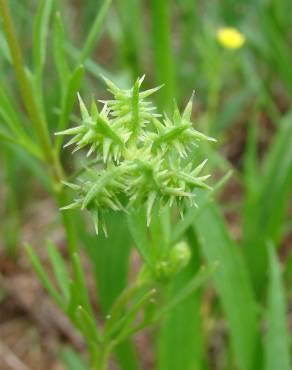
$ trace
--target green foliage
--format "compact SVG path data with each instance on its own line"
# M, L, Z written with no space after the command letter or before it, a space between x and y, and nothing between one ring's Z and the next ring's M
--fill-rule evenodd
M285 370L291 369L291 360L289 344L289 340L286 317L286 298L282 280L281 267L276 255L274 246L271 244L269 247L269 279L270 279L268 291L267 328L265 348L265 369L268 370L278 368Z
M256 181L255 178L250 178L247 183L247 188L249 196L245 216L245 222L244 245L249 263L254 283L258 291L264 282L266 275L268 261L266 247L266 243L271 240L277 245L284 238L283 220L287 211L288 201L291 192L292 176L291 165L292 167L292 149L290 143L292 139L292 129L291 116L289 113L280 123L279 130L272 143L261 170L262 176L261 181L255 189L253 185ZM258 176L256 170L252 176ZM260 234L257 230L261 230Z
M239 248L232 242L222 219L215 206L211 206L199 215L194 225L202 248L202 252L209 263L218 262L219 264L218 268L214 275L214 283L217 289L224 310L228 319L231 338L232 343L240 369L252 369L255 361L255 354L258 338L258 330L256 304L247 268L243 260Z
M47 197L52 197L58 208L89 209L96 226L100 225L109 234L96 236L87 224L87 212L61 211L49 230L61 221L66 235L65 252L50 242L46 250L50 266L44 264L36 249L28 247L30 261L44 287L81 334L87 346L85 352L77 353L67 346L59 352L66 369L106 370L111 354L120 370L142 370L146 356L136 351L135 334L147 328L143 343L149 343L150 367L157 370L262 370L289 369L291 365L291 338L288 310L291 299L291 223L290 219L292 170L291 121L291 5L289 0L261 1L216 0L212 3L189 0L165 1L111 0L81 2L0 0L0 72L0 168L2 213L1 232L8 256L17 259L27 226L25 216L47 203ZM231 25L243 33L246 42L239 50L227 50L215 39L218 28ZM86 105L80 97L81 119L75 114L79 91L85 102L98 94L102 100ZM65 135L53 136L57 130L72 136L65 146L74 145L75 156L62 149ZM206 186L205 157L212 177ZM142 80L136 77L145 73L147 77L145 92L141 88ZM163 88L149 89L148 82L160 84ZM208 135L216 136L216 144L212 143ZM195 98L187 99L195 87ZM104 80L109 93L103 91ZM41 239L40 246L48 244Z

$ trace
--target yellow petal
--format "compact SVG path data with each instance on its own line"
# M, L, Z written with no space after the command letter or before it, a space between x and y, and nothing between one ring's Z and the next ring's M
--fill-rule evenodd
M231 49L238 49L242 47L245 42L245 36L240 32L236 29L232 27L222 27L224 28L220 28L217 32L217 39L220 44L226 48Z

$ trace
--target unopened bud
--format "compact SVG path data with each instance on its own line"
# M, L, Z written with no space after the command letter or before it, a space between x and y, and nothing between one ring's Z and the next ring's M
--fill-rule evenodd
M173 275L174 274L175 274L185 267L189 262L191 257L191 252L189 247L187 243L185 242L178 242L172 249L170 253L169 260L170 269Z

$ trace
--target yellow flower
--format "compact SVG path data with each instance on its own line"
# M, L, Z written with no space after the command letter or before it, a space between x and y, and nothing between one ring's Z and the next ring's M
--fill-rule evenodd
M217 32L217 39L220 44L226 48L231 49L238 49L242 47L245 42L245 36L240 32L236 29L232 27L222 27L224 28L220 28Z

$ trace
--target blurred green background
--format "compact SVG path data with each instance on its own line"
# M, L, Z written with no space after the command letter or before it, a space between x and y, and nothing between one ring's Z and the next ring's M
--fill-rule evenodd
M217 144L202 146L198 157L209 157L209 173L213 174L210 184L215 186L222 177L232 169L232 176L216 193L213 200L175 227L171 236L174 240L184 236L192 248L192 262L175 280L167 294L174 295L204 263L219 262L219 266L208 284L173 310L160 327L126 343L118 352L116 358L118 368L125 370L151 369L164 370L289 370L291 365L292 289L291 216L292 162L292 33L291 0L215 0L211 1L185 0L156 0L70 1L50 1L50 8L41 18L36 15L41 1L23 1L10 0L9 5L26 66L25 72L32 86L40 114L47 123L49 135L54 141L54 132L75 123L79 115L75 92L80 91L85 101L107 97L101 74L111 79L120 86L130 86L139 76L146 75L145 88L165 84L156 95L156 102L162 111L172 111L174 99L182 108L195 90L193 120L196 128L216 138ZM24 242L31 242L47 264L47 256L42 256L46 240L51 239L62 247L65 243L58 210L53 198L54 191L49 172L38 158L38 151L30 141L38 141L20 96L2 22L0 26L0 203L0 250L0 328L4 328L0 340L0 362L10 351L25 367L16 367L6 362L2 370L19 369L82 369L82 347L57 325L53 331L47 330L33 308L17 291L23 279L36 279L23 249ZM106 313L114 299L131 277L138 263L125 218L120 215L108 214L109 238L95 236L86 218L74 213L73 220L79 242L83 245L91 292L97 291L99 312ZM217 32L224 27L234 27L246 39L241 47L231 48L219 41ZM65 170L70 177L82 164L82 157L73 158L69 150L60 150L60 143L56 143ZM25 131L25 138L21 142L19 130ZM43 332L51 344L44 343ZM204 194L198 198L204 205ZM16 321L21 327L10 327Z

